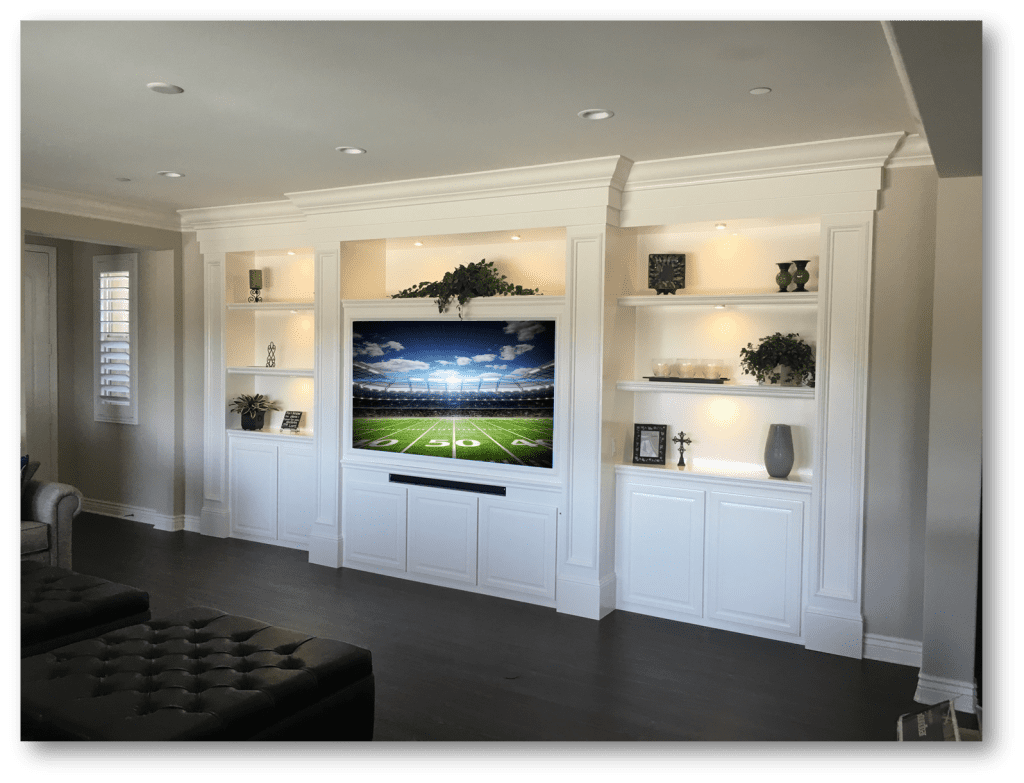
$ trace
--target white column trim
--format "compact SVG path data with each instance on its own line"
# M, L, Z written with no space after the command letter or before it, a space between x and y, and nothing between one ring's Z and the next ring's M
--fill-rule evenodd
M227 537L229 528L228 515L226 452L226 398L224 368L225 322L224 316L226 255L222 253L207 253L203 255L204 273L204 333L205 337L204 356L203 504L200 526L201 532L218 537Z
M317 515L309 535L309 562L340 569L343 559L340 511L340 462L341 430L342 329L340 243L317 244L314 250L315 276L315 363L314 376L317 482Z
M808 554L804 633L807 648L858 658L863 656L862 582L865 492L865 462L871 274L874 212L861 212L821 217L820 275L817 377L818 413L815 476Z

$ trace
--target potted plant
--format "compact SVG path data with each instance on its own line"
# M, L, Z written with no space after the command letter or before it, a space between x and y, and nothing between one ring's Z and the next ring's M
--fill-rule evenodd
M241 425L243 430L263 430L265 413L269 410L280 410L278 404L262 394L248 395L243 393L232 400L232 406L230 410L241 414Z
M791 333L786 335L778 332L760 339L756 349L751 343L740 349L741 359L741 367L744 373L752 375L762 384L770 383L777 384L781 382L791 385L807 385L813 387L815 380L815 359L813 349L799 335ZM784 369L788 369L787 381L783 381Z
M480 262L460 266L451 272L447 272L440 281L432 282L426 281L394 294L390 298L418 298L433 297L438 307L439 313L444 313L454 298L458 301L458 312L461 320L461 307L471 298L501 295L530 295L539 294L539 289L529 289L507 282L506 276L499 274L492 263L482 258Z

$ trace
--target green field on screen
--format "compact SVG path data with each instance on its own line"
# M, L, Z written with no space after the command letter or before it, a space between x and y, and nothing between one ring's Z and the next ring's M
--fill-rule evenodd
M551 468L552 464L553 418L440 417L376 417L353 419L353 447L373 450Z

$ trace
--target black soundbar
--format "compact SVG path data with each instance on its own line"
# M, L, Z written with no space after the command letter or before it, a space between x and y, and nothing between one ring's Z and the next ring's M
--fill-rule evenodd
M431 487L478 493L502 496L506 496L506 487L474 483L396 474L389 474L389 482Z

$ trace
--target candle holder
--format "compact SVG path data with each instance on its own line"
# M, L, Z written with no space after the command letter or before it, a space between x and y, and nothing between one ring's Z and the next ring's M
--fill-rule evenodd
M263 301L260 295L263 285L262 274L262 270L257 269L249 270L249 279L250 295L247 301L259 303Z

